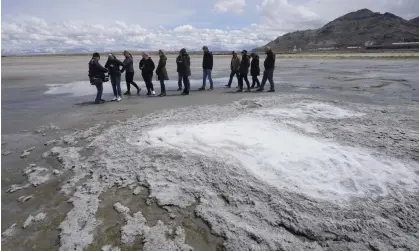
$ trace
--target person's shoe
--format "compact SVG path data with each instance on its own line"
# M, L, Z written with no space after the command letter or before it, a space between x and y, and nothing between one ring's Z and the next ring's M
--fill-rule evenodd
M104 102L106 101L103 99L99 99Z
M160 93L159 97L163 97L166 96L166 92L161 92L163 93Z
M205 89L206 88L202 87L197 90L199 91L204 91Z
M155 91L154 90L150 93L153 95L155 95Z
M178 91L182 91L183 89L181 87L176 90Z
M126 91L123 95L131 95L130 91ZM138 91L137 92L138 94Z
M261 88L259 88L255 91L258 92L263 92L263 89Z
M117 101L118 102L120 102L122 100L120 96L118 96Z
M140 87L138 90L137 88L137 95L140 95L141 89Z
M99 102L95 102L95 104L101 104L106 103L104 102L106 101L101 99Z
M215 89L211 86L208 90L211 91Z
M117 97L116 96L110 101L117 101ZM125 95L125 94L124 93L124 95Z
M266 92L275 92L275 89L271 89Z
M253 84L250 88L250 89L254 89L255 87Z
M227 84L226 86L225 84L225 88L231 88L231 86Z
M240 86L237 86L236 89L240 88Z
M246 92L251 92L251 89L249 88L244 91Z
M236 91L237 92L243 92L243 88L242 90L241 88Z
M147 92L147 94L145 95L150 96L151 94L151 92Z
M189 95L189 91L184 91L180 94L185 95Z

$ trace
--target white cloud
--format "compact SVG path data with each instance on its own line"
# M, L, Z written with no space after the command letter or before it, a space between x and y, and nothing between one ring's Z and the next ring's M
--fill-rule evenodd
M232 12L238 14L244 13L243 12L246 5L246 1L244 0L219 0L215 3L214 8L215 10L219 12Z

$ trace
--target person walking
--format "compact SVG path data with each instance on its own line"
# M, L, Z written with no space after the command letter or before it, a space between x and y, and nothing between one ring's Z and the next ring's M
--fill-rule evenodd
M251 89L255 88L255 84L256 84L256 88L258 88L260 87L260 83L258 77L260 74L259 57L257 53L253 52L252 54L251 52L251 59L252 57L250 73L252 77L252 84Z
M116 57L113 53L109 53L108 55L108 59L105 65L105 68L107 68L109 72L111 82L113 90L114 97L111 101L121 101L121 84L120 86L121 78L121 68L119 67L124 67L124 64L119 60Z
M243 82L245 81L247 85L247 89L246 92L250 92L250 84L247 76L249 71L250 63L250 59L248 55L246 50L244 50L241 52L242 56L240 67L239 84L239 90L236 91L239 92L243 92Z
M156 69L156 74L160 82L161 90L160 97L166 96L166 90L164 81L167 80L169 80L167 72L166 67L167 58L162 50L159 50L159 60L158 65Z
M141 69L143 78L147 88L147 96L154 95L155 95L153 83L152 82L153 72L155 68L155 64L151 58L147 53L143 52L142 54L142 58L139 63L139 68Z
M184 90L182 88L182 77L179 72L179 66L177 65L178 80L178 89L176 90L180 91Z
M213 83L211 75L212 70L213 66L213 56L211 52L209 50L207 46L203 46L203 48L202 48L204 52L203 59L202 67L203 69L203 84L201 88L198 89L201 91L205 90L206 84L206 82L207 76L210 83L210 87L209 90L213 90Z
M190 58L185 48L182 48L179 53L179 55L176 59L179 75L181 76L185 87L182 93L182 95L189 95L190 87L189 76L191 75L190 64Z
M123 60L124 67L121 72L122 74L125 70L125 78L126 82L127 90L124 94L125 95L131 95L130 88L132 84L137 90L137 95L139 95L141 90L137 84L133 81L134 77L134 72L133 59L132 54L125 50L123 53L125 57L124 62Z
M94 52L91 59L89 62L89 70L88 74L89 78L91 84L96 86L97 90L97 92L95 100L95 104L100 104L106 102L102 99L103 89L103 83L105 79L105 74L109 71L99 63L100 58L100 54L96 52Z
M265 52L267 55L264 62L264 68L265 68L261 85L256 91L258 92L262 92L266 83L267 79L269 81L270 85L270 90L267 92L275 92L275 88L273 79L273 75L275 67L275 55L272 51L270 47L266 46L265 48Z
M227 88L231 88L231 84L234 76L236 76L236 77L239 82L239 75L240 63L241 63L239 58L238 57L236 52L234 50L232 53L231 65L230 63L231 72L229 81L227 85L224 86Z

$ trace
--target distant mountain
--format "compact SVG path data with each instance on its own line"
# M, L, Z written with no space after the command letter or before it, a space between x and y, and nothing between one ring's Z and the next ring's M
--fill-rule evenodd
M278 37L266 45L277 51L286 51L293 50L294 46L303 50L326 48L338 48L355 47L369 45L378 45L389 44L395 42L419 42L419 26L414 24L419 20L415 19L409 21L390 13L386 13L382 14L371 11L367 9L362 9L355 12L351 12L332 21L319 29L311 30L298 31L286 34ZM254 50L261 50L263 47L259 47Z
M415 18L410 20L409 22L413 23L419 26L419 17L417 17Z

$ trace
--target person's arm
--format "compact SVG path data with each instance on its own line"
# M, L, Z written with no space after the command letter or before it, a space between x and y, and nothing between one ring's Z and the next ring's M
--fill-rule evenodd
M140 60L139 65L139 69L143 70L144 68L144 60L142 60L144 59Z
M152 73L154 71L155 67L155 65L152 59L150 57L150 72Z
M103 67L98 61L95 61L94 63L98 68L99 69L103 72L105 73L109 71L105 68L107 67Z
M210 69L212 70L213 66L213 55L214 54L210 53L209 64Z

